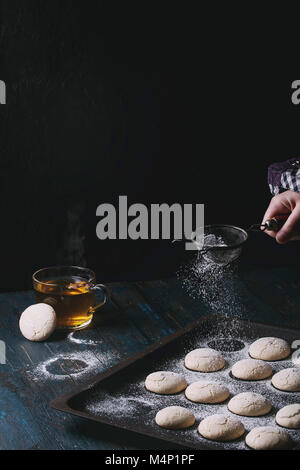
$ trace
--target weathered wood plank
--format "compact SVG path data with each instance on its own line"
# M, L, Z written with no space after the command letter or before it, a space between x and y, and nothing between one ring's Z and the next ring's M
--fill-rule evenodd
M162 315L166 317L175 330L184 326L198 318L211 312L211 309L203 303L201 299L194 299L187 295L183 289L181 283L175 278L170 278L172 279L153 281L140 282L134 283L146 300L152 305L154 309Z
M146 347L148 343L145 338L127 319L122 312L110 304L97 313L92 327L71 334L56 332L47 342L39 343L32 343L23 338L18 329L18 322L20 314L33 301L32 293L17 293L16 295L8 294L0 295L0 314L1 318L0 337L7 343L7 364L2 366L9 378L14 382L13 392L9 395L17 414L21 408L27 411L26 417L28 424L28 428L33 430L23 442L19 445L20 434L9 432L12 440L1 439L8 433L0 433L0 447L5 448L107 448L119 448L116 444L106 440L104 444L98 438L90 441L80 435L76 436L76 430L79 422L78 418L59 413L49 407L49 401L57 396L70 390L76 384L84 382L91 376L113 365L124 357ZM94 365L88 374L77 374L81 366L81 356L86 360L85 354L88 351ZM52 375L47 377L39 376L37 369L43 362L58 356L58 360L52 363L49 369ZM43 437L45 430L51 434L53 425L58 437L57 441ZM1 397L8 396L7 379L2 381ZM25 401L20 400L20 394L22 390L26 390ZM66 425L71 430L72 440L65 432ZM70 355L74 355L76 360L66 360ZM58 435L57 429L61 425L62 435ZM18 375L19 383L15 382Z
M258 271L248 271L241 276L247 290L248 299L254 299L256 304L260 306L259 311L256 311L252 317L258 321L270 322L277 325L284 325L291 328L300 328L300 274L299 270L288 268L270 270L262 269Z
M4 294L0 294L0 339L6 342L7 364L0 364L0 449L81 449L166 448L162 442L138 436L94 423L53 410L49 406L49 401L61 394L66 393L77 384L83 383L98 372L107 368L194 320L213 311L200 299L193 299L188 296L176 278L166 280L128 283L116 283L111 285L112 301L96 313L92 324L89 328L71 333L56 332L48 341L41 343L31 343L21 336L18 327L20 313L34 301L32 291ZM300 327L300 273L296 270L279 270L264 270L242 273L237 286L242 306L242 316L258 321L267 322L288 327ZM53 361L48 365L48 375L41 368L49 359Z
M133 324L144 336L149 344L154 342L165 336L174 332L174 330L163 316L158 313L145 299L133 284L124 284L118 286L118 288L113 295L113 300L119 309L123 311L127 318L129 318Z

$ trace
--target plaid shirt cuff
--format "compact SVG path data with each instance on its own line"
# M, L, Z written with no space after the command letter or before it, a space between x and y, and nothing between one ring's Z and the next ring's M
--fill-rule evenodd
M300 159L294 158L282 162L278 162L271 164L268 168L268 183L270 190L273 195L283 192L287 190L292 190L300 193Z

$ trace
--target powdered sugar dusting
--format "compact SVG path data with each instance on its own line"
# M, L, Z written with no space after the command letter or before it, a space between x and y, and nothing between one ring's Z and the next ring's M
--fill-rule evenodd
M61 381L66 379L68 377L82 377L88 375L97 369L101 368L101 364L97 358L93 353L86 351L73 353L68 354L62 353L50 358L45 361L40 363L38 366L28 373L34 381L39 381L48 379Z
M209 306L212 311L220 312L224 315L229 314L233 314L237 317L241 317L244 312L244 307L239 290L239 286L237 274L237 264L235 261L224 265L216 263L212 260L207 258L200 252L198 257L194 258L180 267L177 273L177 277L181 283L184 290L194 299L200 299Z
M97 356L92 350L87 350L85 351L78 351L71 353L63 353L55 355L40 363L34 368L31 370L27 371L27 373L33 381L45 381L49 380L60 381L64 381L71 377L80 379L89 377L96 374L105 368L111 366L114 361L113 355L108 352L97 353Z
M300 402L300 393L289 393L276 390L271 384L270 378L259 381L243 381L233 378L230 373L233 364L242 359L249 358L248 351L251 340L245 337L238 339L244 343L242 350L231 352L221 352L227 363L221 371L209 373L201 373L186 369L184 365L184 355L191 350L189 349L170 359L164 358L142 371L133 383L120 383L117 388L101 387L94 389L85 401L84 408L89 414L108 418L113 417L114 422L133 426L137 423L142 423L144 429L150 432L158 428L154 420L157 412L166 406L177 405L186 407L192 411L197 419L194 426L184 431L169 430L160 428L160 432L167 436L172 436L178 431L182 437L184 445L196 446L202 444L211 445L212 443L219 448L230 449L247 449L244 440L246 434L255 427L266 425L275 425L275 413L284 406L291 403ZM230 392L230 396L225 402L218 404L209 404L193 403L186 398L184 392L174 395L159 395L152 393L145 389L144 382L147 375L156 370L166 370L178 373L184 376L188 384L200 380L212 380L226 385ZM210 415L219 413L234 416L240 420L244 425L246 432L239 440L225 443L214 443L200 436L197 430L200 421ZM247 391L252 391L261 394L270 400L273 408L268 415L259 417L245 417L235 415L228 410L227 403L233 395ZM291 359L270 363L274 373L284 368L291 367ZM294 430L287 430L296 445L300 443L300 431ZM198 347L208 347L211 340L216 338L207 337L200 342L193 344L193 348Z
M84 339L73 336L76 333L72 332L68 335L68 340L73 343L78 344L82 344L92 346L96 346L102 342L100 341L96 341L88 339Z

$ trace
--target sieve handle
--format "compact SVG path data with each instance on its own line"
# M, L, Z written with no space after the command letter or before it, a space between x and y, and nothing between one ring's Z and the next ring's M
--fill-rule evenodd
M289 216L289 215L285 214L283 215L279 215L265 221L264 226L266 231L275 231L275 232L279 231L286 221Z
M291 214L285 214L281 215L278 215L266 220L264 224L254 224L250 226L247 230L247 232L250 231L272 231L277 232L282 227L289 216Z

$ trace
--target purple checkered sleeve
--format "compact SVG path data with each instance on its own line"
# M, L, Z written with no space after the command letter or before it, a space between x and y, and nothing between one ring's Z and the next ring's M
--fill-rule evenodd
M268 168L268 182L270 190L273 195L283 192L287 190L292 190L300 193L300 159L294 158L282 162L278 162L271 164Z

